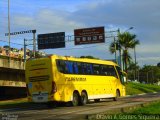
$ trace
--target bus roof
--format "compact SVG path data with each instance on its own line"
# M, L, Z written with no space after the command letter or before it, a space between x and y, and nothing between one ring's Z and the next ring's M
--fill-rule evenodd
M55 59L58 59L69 60L73 61L86 62L92 63L103 64L113 65L118 66L115 62L107 60L91 59L87 58L78 58L71 56L63 56L55 55L51 55L49 56Z

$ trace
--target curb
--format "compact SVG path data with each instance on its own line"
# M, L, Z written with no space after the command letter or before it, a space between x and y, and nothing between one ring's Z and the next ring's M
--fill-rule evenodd
M133 97L138 95L139 96L148 94L150 93L140 93L142 94L131 95L127 95L123 97ZM157 92L151 92L154 93L159 93Z

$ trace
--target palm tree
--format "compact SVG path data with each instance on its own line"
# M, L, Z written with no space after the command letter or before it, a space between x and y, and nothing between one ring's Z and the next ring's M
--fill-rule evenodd
M132 34L129 33L129 32L126 32L122 33L118 33L118 39L117 43L118 41L118 47L119 45L118 49L114 50L116 49L113 50L113 45L115 45L115 42L113 42L110 44L110 48L109 49L112 54L117 50L119 50L120 48L120 53L122 49L123 54L122 52L123 67L124 65L123 69L124 67L126 72L127 72L127 67L130 62L131 58L130 54L129 53L129 49L132 49L136 47L136 45L140 44L139 43L139 40L136 40L136 35Z
M116 56L117 52L118 50L119 52L120 48L118 41L113 40L115 41L111 43L109 47L109 51L112 53L110 54L114 54L115 52L115 62L117 62L116 58L117 54Z
M127 71L127 67L128 69L127 65L131 63L132 58L129 52L127 52L129 51L125 49L124 51L123 49L122 58L123 68L125 68L126 73Z
M134 34L130 34L129 32L125 32L123 33L119 33L118 36L118 40L120 45L123 50L123 58L125 70L127 72L128 63L130 62L129 59L131 58L129 54L129 50L130 48L133 49L139 44L139 40L136 40L136 35Z

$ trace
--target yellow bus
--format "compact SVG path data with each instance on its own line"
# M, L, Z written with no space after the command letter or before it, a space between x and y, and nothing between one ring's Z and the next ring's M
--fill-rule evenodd
M120 68L117 64L111 61L82 58L67 57L55 55L52 55L47 57L28 60L26 63L26 81L28 90L28 100L31 102L70 102L74 106L87 104L88 100L94 100L97 102L104 98L112 98L117 101L117 98L121 96L125 96L125 92L124 77Z

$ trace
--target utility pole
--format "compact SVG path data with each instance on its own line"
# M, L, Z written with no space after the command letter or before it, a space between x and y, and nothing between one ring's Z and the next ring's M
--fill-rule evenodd
M27 47L26 43L26 39L24 39L24 62L26 62L26 45Z
M36 38L35 33L36 35L36 30L31 31L33 32L33 56L35 59L36 51Z
M118 41L118 46L119 52L120 62L120 66L123 72L122 58L121 49L121 47L119 42L119 38ZM120 33L120 29L118 27L117 34L118 36Z
M10 0L8 0L8 34L9 32L8 36L8 40L9 46L8 50L9 58L8 62L9 68L10 66L10 61L11 63L10 54Z

